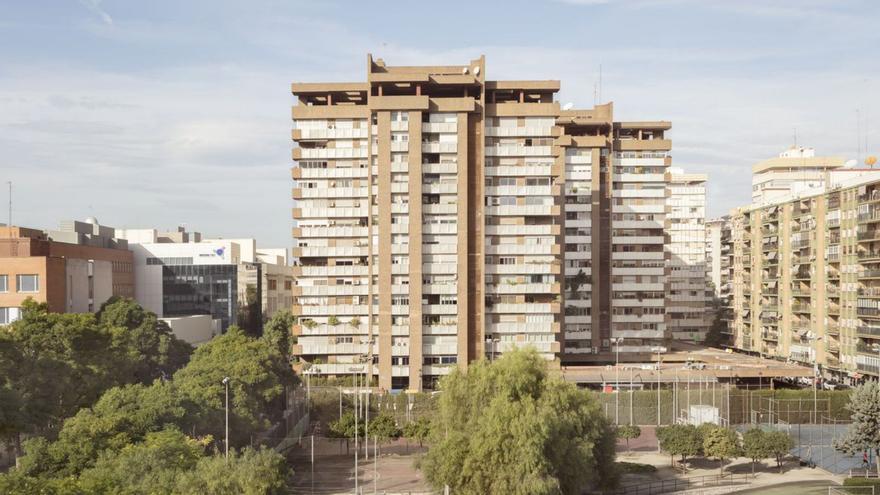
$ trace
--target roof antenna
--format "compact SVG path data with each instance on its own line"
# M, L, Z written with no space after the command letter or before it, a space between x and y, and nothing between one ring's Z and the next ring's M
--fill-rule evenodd
M12 230L11 232L12 226L12 181L7 181L8 185L8 229L9 237L12 238Z

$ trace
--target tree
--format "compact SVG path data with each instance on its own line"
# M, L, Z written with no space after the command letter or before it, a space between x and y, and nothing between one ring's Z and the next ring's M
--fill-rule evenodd
M346 440L346 451L348 454L349 448L349 440L356 437L363 438L364 434L364 425L362 421L357 421L353 412L347 411L338 419L330 423L329 428L330 436L336 438L342 438Z
M46 304L40 304L29 299L23 303L23 317L6 328L0 335L0 437L14 440L17 456L21 453L20 439L22 434L54 436L64 419L91 405L109 388L128 383L148 382L173 372L187 361L192 347L173 336L166 325L129 299L112 299L103 305L98 314L50 313Z
M262 338L266 341L282 355L289 362L292 355L292 345L295 341L291 334L292 328L296 321L296 317L294 317L290 311L283 310L275 313L264 325Z
M204 455L205 443L198 440L189 438L175 428L169 428L156 432L149 433L143 442L127 445L118 451L108 450L98 459L94 467L86 470L80 476L78 486L87 493L117 493L121 491L128 493L173 493L180 472L194 469L199 459Z
M222 381L224 377L230 377L230 443L234 446L241 446L249 442L251 433L264 430L282 419L285 406L286 391L294 386L295 378L289 364L276 348L264 340L249 337L237 326L230 326L226 333L213 339L196 350L187 366L174 374L173 380L182 400L192 402L194 414L193 423L197 435L211 434L214 438L222 438L224 433L225 390Z
M420 447L422 447L424 442L429 436L431 429L431 421L425 417L418 417L416 420L406 424L402 429L402 433L405 438L416 441L418 442Z
M145 310L132 299L114 296L107 300L101 307L96 316L100 325L112 332L117 340L117 345L126 348L134 376L132 382L148 383L157 378L168 377L187 363L193 350L192 346L186 342L176 338L168 325L153 313Z
M744 455L752 460L752 468L753 476L755 473L755 464L762 459L772 456L769 447L767 436L764 431L759 428L751 428L743 434L743 451Z
M617 438L626 440L627 450L629 450L629 440L637 438L641 435L641 430L638 426L634 425L622 425L617 427L616 433Z
M229 461L218 455L200 458L194 470L181 473L173 495L185 495L199 493L218 495L270 495L288 493L286 480L289 475L289 470L283 456L270 449L264 448L258 449L246 448L239 453L231 451Z
M293 373L277 350L264 340L249 338L233 326L230 332L200 347L189 364L174 374L171 381L155 380L152 385L134 384L111 388L91 407L86 407L64 422L54 442L39 436L24 443L25 455L19 459L19 467L0 477L0 493L40 493L67 494L96 493L275 493L282 489L287 473L281 457L271 452L244 450L235 465L230 459L229 474L223 482L210 479L223 467L212 458L204 457L206 449L217 450L212 440L221 436L224 426L222 399L224 393L222 376L231 376L234 401L230 419L240 430L231 438L233 446L246 444L252 433L264 431L271 422L281 419L284 388L293 383ZM199 445L198 462L192 463L196 440ZM138 485L141 476L147 485ZM187 438L182 432L193 433Z
M852 414L852 422L845 436L834 443L836 449L850 455L854 455L860 452L871 450L875 452L876 466L880 472L880 385L876 382L870 381L853 389L847 408Z
M768 453L775 458L780 474L782 471L784 457L787 456L794 447L794 440L788 433L781 431L773 431L765 434Z
M702 438L697 428L692 425L677 424L669 426L657 428L657 436L659 443L660 449L670 455L672 464L676 455L682 456L680 461L683 466L688 456L695 456L701 453L702 445Z
M367 442L371 438L376 438L380 444L389 440L396 439L401 436L401 430L392 416L386 413L380 413L379 415L371 419L366 429Z
M717 427L710 430L705 436L703 440L703 451L706 456L718 459L720 463L720 473L723 478L724 472L724 460L738 456L741 452L739 441L737 434L733 429Z
M468 494L500 493L515 494L563 494L580 493L591 485L610 488L615 482L613 430L593 398L548 370L547 362L532 349L509 352L495 362L480 361L470 365L467 370L457 369L440 381L439 408L434 418L429 449L421 465L429 482L436 487L449 486L453 493Z

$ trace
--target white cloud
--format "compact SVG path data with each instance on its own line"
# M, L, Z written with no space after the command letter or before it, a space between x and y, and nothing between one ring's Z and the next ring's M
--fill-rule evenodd
M108 25L113 25L113 19L107 12L102 9L101 5L102 1L100 0L81 0L79 2L100 18L102 22Z

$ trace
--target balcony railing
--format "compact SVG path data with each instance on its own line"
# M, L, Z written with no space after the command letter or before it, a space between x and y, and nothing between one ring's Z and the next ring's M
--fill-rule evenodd
M858 334L872 336L880 337L880 326L864 325L858 327L857 332Z

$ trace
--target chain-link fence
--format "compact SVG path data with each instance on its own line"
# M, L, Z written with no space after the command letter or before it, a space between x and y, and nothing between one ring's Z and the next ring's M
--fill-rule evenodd
M381 443L374 439L342 439L308 435L303 438L299 447L287 454L295 474L291 493L312 495L366 493L395 494L434 494L415 465L426 448L404 439Z
M700 419L714 418L717 413L717 423L724 425L734 425L777 422L794 423L817 423L821 417L848 422L850 414L846 408L849 398L848 391L818 391L814 394L813 390L773 390L769 389L745 390L718 383L682 383L651 390L625 390L609 393L594 393L606 417L618 424L655 425L666 425L694 420L694 414Z

